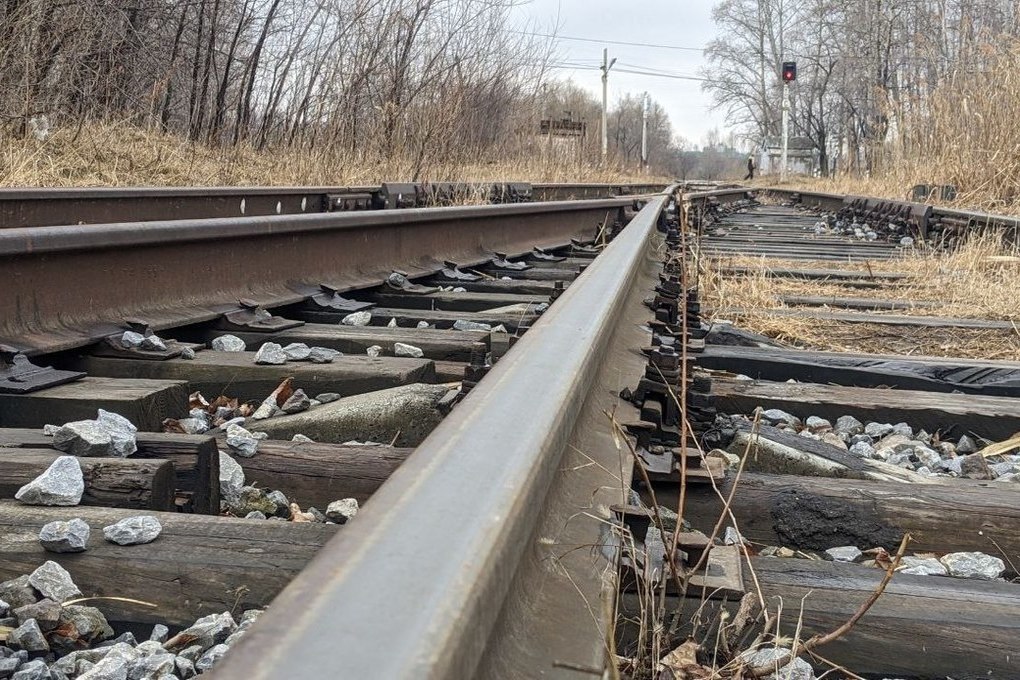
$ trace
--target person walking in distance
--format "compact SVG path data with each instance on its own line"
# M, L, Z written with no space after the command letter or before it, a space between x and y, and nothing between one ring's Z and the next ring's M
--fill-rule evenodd
M743 180L754 180L754 172L756 167L753 156L749 156L747 162L747 173Z

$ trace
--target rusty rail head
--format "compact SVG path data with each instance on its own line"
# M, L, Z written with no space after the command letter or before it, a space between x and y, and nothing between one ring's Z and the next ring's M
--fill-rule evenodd
M531 550L548 491L593 380L605 360L604 353L636 274L648 255L649 240L668 196L653 199L379 490L354 521L343 528L275 602L216 669L217 677L225 680L351 678L474 678L492 635L511 626L508 619L527 627L528 607L516 607L510 584L524 556ZM537 666L517 658L499 674L535 678L553 670L552 660L544 657ZM584 616L595 654L604 653L603 631ZM574 490L582 505L591 503L591 489ZM565 626L556 633L563 639L577 632ZM571 505L572 515L583 511Z
M266 215L295 215L330 211L353 195L370 196L377 187L230 187L170 188L141 187L137 188L102 188L70 189L66 188L0 189L0 229L43 226L153 221L175 219L225 218Z
M111 188L50 188L0 189L0 229L47 226L158 221L169 219L203 219L282 215L296 215L343 211L393 209L455 205L468 199L493 203L540 202L579 199L594 199L654 193L665 188L660 184L533 184L524 182L464 183L384 183L380 186L236 187L196 187L174 188L145 187Z
M688 203L697 204L701 203L715 205L753 199L756 193L755 189L741 186L737 186L703 191L685 192L683 195L683 200Z
M666 190L667 186L661 183L601 184L592 184L546 183L533 185L535 200L572 200L602 198L611 196L640 195L648 195L658 193Z
M838 211L843 208L845 201L845 195L820 192L815 192L768 187L764 191L765 195L780 198L809 207L825 211Z
M82 346L119 330L124 318L141 318L155 330L204 321L236 308L238 298L250 298L269 307L297 302L319 292L322 283L342 291L379 283L395 268L415 276L439 271L445 260L472 265L489 259L493 252L525 253L534 246L551 247L566 244L573 237L590 237L606 218L612 219L634 199L620 198L592 201L532 203L386 211L14 229L0 230L0 266L5 292L0 298L0 341L33 354Z

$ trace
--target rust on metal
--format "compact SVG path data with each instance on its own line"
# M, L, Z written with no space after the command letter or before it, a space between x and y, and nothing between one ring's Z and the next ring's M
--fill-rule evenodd
M315 213L331 210L330 197L364 193L365 187L342 188L338 187L214 187L208 188L176 188L0 189L0 228L111 223L129 221L155 221L169 219L221 218L266 215Z
M495 252L526 253L536 246L551 247L568 244L571 237L589 236L609 211L617 211L631 204L632 198L559 202L241 218L0 229L0 270L4 275L5 294L0 298L0 340L30 354L76 348L122 330L121 319L144 317L154 330L208 321L237 310L237 299L248 298L268 309L304 301L323 292L322 283L339 292L382 282L394 269L403 269L412 277L436 273L446 260L470 266L489 261Z
M608 472L620 454L611 444L609 423L601 411L617 400L605 377L620 370L619 362L606 362L621 333L630 341L640 333L634 314L640 307L641 284L648 282L656 220L669 197L660 194L608 247L385 483L354 521L335 536L217 667L217 676L227 680L269 678L531 678L557 672L557 663L599 668L606 662L605 622L584 605L588 596L598 600L607 584L603 576L613 565L591 552L609 515L591 504L621 502L624 491L617 486L614 500L605 503L602 496L615 480ZM548 536L557 534L555 554L567 553L557 565L541 558ZM578 463L577 451L606 460L595 465ZM601 438L596 445L590 438L596 430Z
M56 188L0 189L0 229L46 226L158 221L169 219L203 219L306 214L453 205L470 200L497 203L543 202L576 199L595 199L652 193L664 189L662 184L595 184L463 183L386 183L379 186L239 187L142 188Z

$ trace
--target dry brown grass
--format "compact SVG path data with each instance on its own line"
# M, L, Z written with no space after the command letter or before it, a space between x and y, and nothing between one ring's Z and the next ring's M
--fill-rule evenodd
M1017 301L1020 296L1020 258L1015 248L1006 247L995 233L973 238L953 252L916 251L892 260L872 263L765 259L745 256L702 260L699 286L708 311L716 318L737 321L740 326L794 346L828 350L1020 360L1020 320L1012 330L935 329L795 318L778 315L769 310L794 308L783 303L783 296L846 297L920 302L929 304L905 310L867 313L902 314L1017 321ZM884 282L877 288L860 288L832 279L818 281L771 277L764 274L768 268L805 268L868 272L903 272L911 275L902 281ZM721 273L723 266L744 266L759 269L757 274L737 277ZM854 311L835 307L831 309L849 313Z
M345 185L374 184L384 181L411 181L413 158L359 159L337 154L300 149L259 152L249 148L218 148L190 142L180 137L146 130L127 124L107 123L86 125L78 129L61 129L45 141L0 135L0 186L219 186L242 185ZM539 158L524 157L497 161L462 163L435 163L423 181L492 181L577 182L666 181L614 167L602 168L591 165L544 163Z
M776 187L818 192L878 197L904 201L912 201L911 188L918 184L943 184L952 182L934 180L928 170L931 166L931 161L904 161L873 176L861 176L853 174L840 174L826 178L795 176L783 182L767 177L753 184L764 187ZM925 201L933 205L964 210L974 210L995 213L1011 214L1020 213L1020 199L1004 199L985 190L977 189L968 190L966 183L962 185L957 184L958 192L957 198L952 201L940 200L937 196Z

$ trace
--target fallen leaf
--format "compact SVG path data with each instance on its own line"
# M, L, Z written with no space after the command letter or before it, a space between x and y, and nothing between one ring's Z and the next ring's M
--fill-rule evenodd
M863 554L872 555L876 567L883 569L888 569L892 563L891 557L887 550L881 547L877 547L863 552Z
M201 408L206 410L209 406L209 403L198 390L189 395L189 409Z
M674 649L663 658L660 663L667 666L676 667L680 667L686 664L697 664L697 652L700 646L693 640L688 640Z
M186 434L185 429L180 424L178 420L173 418L165 418L162 423L162 431L165 433Z
M187 634L181 632L166 641L163 645L164 649L168 651L176 652L185 648L195 641L199 639L199 637L193 634Z
M293 380L292 376L284 379L276 389L271 393L270 397L275 397L277 406L282 407L285 402L290 398L294 391L292 386Z
M300 506L296 503L290 503L291 519L292 522L304 522L306 523L315 521L315 517L310 513L302 512Z
M713 677L713 671L697 662L697 654L700 648L696 641L689 639L661 659L657 669L657 680L701 680Z
M238 406L238 400L235 398L230 398L220 394L210 405L209 403L207 410L211 413L215 413L220 408L227 408L231 410L236 410Z

